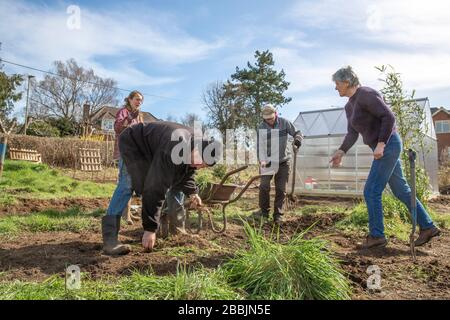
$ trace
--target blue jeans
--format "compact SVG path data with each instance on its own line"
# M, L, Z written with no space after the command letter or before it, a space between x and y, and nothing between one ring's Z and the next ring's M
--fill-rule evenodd
M119 159L119 174L118 183L113 195L106 213L108 215L116 215L121 216L128 203L132 196L132 189L131 178L122 159ZM175 191L170 188L166 194L166 201L163 210L169 217L174 219L179 223L184 222L185 216L185 212L183 204L184 202L184 193L180 191Z
M166 192L165 201L163 206L162 213L167 215L169 222L174 223L176 226L180 226L184 225L186 213L184 206L184 202L185 196L183 192L170 189Z
M126 167L122 159L119 159L118 168L119 166L119 172L118 183L116 188L114 192L108 208L106 214L109 215L121 216L128 203L132 196L132 191L131 178L127 171Z
M400 159L400 154L402 150L402 143L398 134L394 133L390 138L384 150L384 154L381 159L373 161L369 175L365 185L364 194L369 216L369 227L370 235L374 237L384 237L383 209L382 208L382 193L388 183L393 194L408 207L409 212L411 212L411 190L403 174ZM434 227L433 221L419 200L417 200L417 222L421 230L428 229Z

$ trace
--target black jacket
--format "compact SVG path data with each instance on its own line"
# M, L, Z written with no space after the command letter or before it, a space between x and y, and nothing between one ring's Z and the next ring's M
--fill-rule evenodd
M131 176L132 188L138 195L142 195L142 218L144 230L154 232L159 228L161 209L167 190L170 188L177 191L181 191L188 196L198 192L194 179L195 170L187 164L174 164L171 157L172 151L175 146L179 145L180 140L172 141L172 134L175 130L180 129L182 139L190 146L191 136L193 133L192 129L175 123L167 122L155 122L148 124L140 124L130 127L123 131L119 138L119 149L129 174Z

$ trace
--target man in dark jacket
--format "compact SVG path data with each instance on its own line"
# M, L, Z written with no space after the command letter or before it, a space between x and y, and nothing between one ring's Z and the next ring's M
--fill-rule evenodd
M298 148L301 144L303 138L301 132L295 129L294 125L288 120L278 116L275 108L271 105L267 105L263 108L262 115L264 120L259 127L258 138L258 153L262 176L260 181L259 198L260 211L254 214L255 217L268 220L270 207L270 183L273 177L275 181L274 222L278 224L282 222L283 210L283 205L286 193L286 187L289 175L289 162L290 156L287 149L288 134L294 138L294 146Z
M194 207L202 204L194 179L195 170L214 165L218 157L221 153L216 151L222 146L217 142L194 139L193 129L171 122L156 122L148 124L139 124L126 129L119 137L119 148L131 179L132 188L138 195L142 195L142 220L144 231L142 242L144 249L151 250L155 244L156 233L160 226L161 210L166 194L168 190L182 191L189 199Z

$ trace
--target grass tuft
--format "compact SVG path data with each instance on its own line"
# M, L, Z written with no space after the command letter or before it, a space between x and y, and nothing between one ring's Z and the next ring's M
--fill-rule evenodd
M283 299L306 300L337 300L350 299L351 290L349 282L342 272L337 261L326 248L327 244L324 240L317 239L303 240L304 232L285 244L276 243L267 239L260 233L246 224L245 228L250 242L250 250L238 252L236 257L224 264L224 268L231 285L248 293L251 299Z

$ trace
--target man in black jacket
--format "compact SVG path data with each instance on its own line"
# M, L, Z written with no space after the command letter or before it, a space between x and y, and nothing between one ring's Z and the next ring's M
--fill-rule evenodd
M192 129L172 122L156 122L148 124L139 124L126 129L119 137L119 148L132 182L132 188L138 195L142 195L142 220L144 231L142 242L144 249L151 250L155 244L156 233L160 226L161 210L166 194L169 189L183 192L189 199L192 206L202 205L194 179L195 170L214 165L218 158L221 145L217 142L203 140L195 137Z

